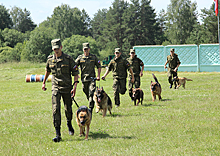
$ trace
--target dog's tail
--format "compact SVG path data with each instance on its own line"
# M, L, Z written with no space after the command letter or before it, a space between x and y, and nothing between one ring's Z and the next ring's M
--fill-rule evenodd
M194 81L191 79L189 79L185 77L183 78L188 81Z
M152 73L154 80L158 83L159 83L155 75Z

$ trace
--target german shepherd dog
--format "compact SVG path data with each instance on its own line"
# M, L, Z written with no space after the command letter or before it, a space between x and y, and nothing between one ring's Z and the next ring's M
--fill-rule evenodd
M172 81L175 83L176 83L177 87L175 88L177 89L182 85L185 90L185 88L186 81L194 81L191 79L189 79L185 77L182 78L182 77L175 76Z
M82 107L79 107L76 113L76 121L80 129L80 133L79 137L80 136L84 135L85 136L85 140L88 140L88 136L90 127L91 119L91 113L89 109L87 108L89 107L84 106L80 106ZM85 133L85 126L86 128L86 136Z
M138 106L138 105L140 101L142 106L142 104L144 94L142 90L139 88L134 88L136 89L132 88L132 96L134 101L134 105L137 106ZM138 100L137 104L136 105L136 100Z
M152 74L155 81L156 82L152 82L151 80L150 88L152 96L153 103L155 101L156 97L157 94L160 101L162 99L161 96L162 89L161 86L158 81L155 75L153 74Z
M107 108L110 114L112 114L111 112L112 106L112 102L110 98L104 90L102 86L102 88L97 87L97 88L94 94L93 99L95 101L96 109L96 113L98 113L101 109L102 114L103 112L102 117L105 117L107 112Z

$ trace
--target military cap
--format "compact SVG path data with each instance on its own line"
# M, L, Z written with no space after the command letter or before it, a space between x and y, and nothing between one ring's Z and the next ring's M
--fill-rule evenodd
M89 49L90 48L89 43L83 43L83 49L87 49L85 48Z
M115 48L115 52L120 52L120 48Z
M135 49L130 49L130 53L135 53Z
M171 48L170 51L173 52L176 50L173 48Z
M57 48L58 50L61 46L61 42L60 39L54 39L51 41L52 49L52 50Z

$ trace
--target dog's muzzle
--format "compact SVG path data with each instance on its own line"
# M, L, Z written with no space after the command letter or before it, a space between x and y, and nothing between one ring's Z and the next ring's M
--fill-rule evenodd
M82 126L83 125L84 126L87 120L82 121L80 122Z

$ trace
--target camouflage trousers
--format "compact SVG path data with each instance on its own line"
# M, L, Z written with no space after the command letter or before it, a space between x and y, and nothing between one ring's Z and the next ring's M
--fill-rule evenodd
M126 78L122 79L118 79L114 78L113 83L113 87L114 95L115 105L120 105L120 98L119 93L123 95L123 93L124 95L127 89L126 88Z
M86 96L88 101L89 101L89 108L92 109L94 108L94 102L93 98L96 87L96 82L92 81L88 81L86 82L82 82L82 84L83 92L84 92Z
M129 83L128 85L129 89L129 95L133 101L132 94L132 88L139 88L141 84L140 80L140 76L136 76L134 77L135 79L134 83L131 83L131 81L132 77L129 78Z
M62 96L62 98L64 103L65 113L67 121L71 121L72 119L73 112L72 111L72 101L70 92L66 93L61 93L57 90L53 90L55 91L52 91L52 103L53 119L53 123L55 128L60 128L61 124L61 103L60 101Z
M177 72L173 71L173 69L168 69L167 75L168 77L168 82L173 85L173 80L172 82L173 77L177 76Z

